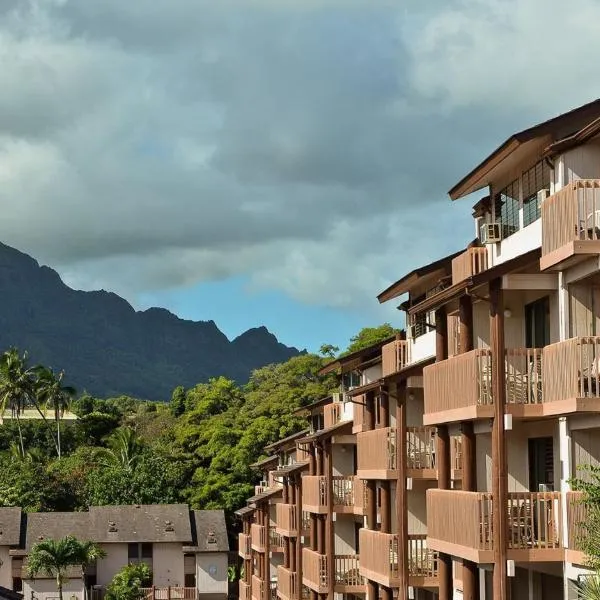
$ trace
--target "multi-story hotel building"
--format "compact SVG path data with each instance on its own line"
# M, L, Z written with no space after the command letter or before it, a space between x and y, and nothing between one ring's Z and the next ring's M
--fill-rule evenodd
M287 600L359 597L390 599L547 600L577 598L572 583L589 574L579 541L584 508L570 486L572 478L587 477L582 465L600 465L600 100L513 135L450 190L453 201L485 189L473 208L476 237L464 250L408 273L378 296L380 303L405 297L400 307L406 314L406 334L332 362L324 370L340 373L340 392L306 408L310 429L267 448L271 457L256 466L265 472L264 486L240 513L245 527L239 541L246 572L239 589L243 600L268 600L269 594Z

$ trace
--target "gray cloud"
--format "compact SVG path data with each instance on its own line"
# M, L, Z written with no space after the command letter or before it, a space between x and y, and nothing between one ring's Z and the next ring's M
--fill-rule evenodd
M597 56L600 44L588 26L600 13L597 2L574 0L586 22L572 15L550 51L540 30L540 14L553 28L560 12L558 0L531 0L526 9L515 1L487 3L476 0L398 4L360 0L299 2L178 0L21 0L2 3L0 25L0 238L53 265L75 286L110 288L134 298L141 292L248 273L254 286L279 288L303 302L343 306L371 306L378 290L411 268L466 243L472 232L467 204L451 206L444 193L463 173L517 127L590 99L598 86L589 74L595 61L581 61L581 56Z

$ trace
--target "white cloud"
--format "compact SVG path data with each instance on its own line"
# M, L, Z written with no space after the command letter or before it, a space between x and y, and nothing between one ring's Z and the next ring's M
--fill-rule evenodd
M296 2L179 0L28 0L10 0L0 5L0 239L58 268L77 287L114 289L134 301L138 293L246 274L254 286L280 289L302 302L339 306L373 306L375 293L405 272L467 242L471 231L467 206L451 206L444 192L487 152L526 118L541 119L589 99L598 84L591 75L599 43L592 34L597 4L583 0L566 17L540 0L492 2L467 0L444 3L337 1Z

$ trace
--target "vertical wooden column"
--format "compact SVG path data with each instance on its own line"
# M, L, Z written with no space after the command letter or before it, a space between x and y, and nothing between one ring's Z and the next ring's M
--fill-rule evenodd
M391 488L389 479L380 481L381 505L381 527L380 529L382 533L391 533ZM379 428L388 428L390 424L389 397L387 389L381 389L378 398L380 411ZM392 600L393 596L390 588L381 585L381 596L382 600Z
M317 515L313 513L310 513L310 527L309 531L310 549L316 552L317 546ZM317 476L317 470L316 449L313 443L310 446L309 471L309 475L313 476Z
M462 490L467 491L476 491L477 487L476 480L476 443L473 426L471 421L461 423L462 451L463 458L462 467ZM473 306L471 296L464 295L460 297L459 304L460 334L459 343L460 353L470 352L473 348ZM462 571L463 593L463 600L476 600L479 596L478 565L470 561L464 560Z
M327 556L328 580L328 596L333 600L335 575L335 543L334 532L333 509L333 447L331 437L324 442L325 460L325 471L327 495L326 532L325 549L325 553Z
M365 490L367 506L366 517L366 528L374 531L377 527L377 505L376 484L376 480L366 480L365 485ZM375 427L375 419L374 404L375 400L373 392L368 392L365 396L365 402L364 421L365 431L372 431ZM378 600L379 591L379 587L377 583L369 579L366 580L367 594L367 600Z
M409 579L408 562L408 502L406 486L407 473L406 450L406 421L407 411L406 407L407 395L406 382L404 381L396 386L396 412L397 452L396 513L396 526L398 537L398 556L400 571L400 584L398 592L398 600L406 600L408 596L408 583Z
M270 600L270 545L270 520L269 503L267 501L263 503L262 513L263 517L263 525L265 529L265 551L263 554L264 567L263 578L264 583L263 590L263 600Z
M302 598L302 546L300 538L302 531L302 478L300 473L295 475L296 489L296 520L298 532L298 535L296 539L296 570L297 574L296 581L296 596L298 599Z
M388 389L382 386L378 395L378 399L380 408L380 427L385 428L390 426L390 421L389 400Z
M438 473L438 489L450 489L450 443L448 427L440 424L437 428L437 454L436 458ZM452 571L452 563L451 556L444 553L439 553L439 600L451 600L453 596ZM435 312L436 330L436 361L438 362L446 359L448 355L448 336L446 311L443 307Z
M290 538L286 536L283 539L283 566L289 570L290 564ZM294 487L292 486L289 478L285 477L283 478L282 493L282 500L283 504L290 504L290 488Z
M505 353L504 330L504 302L501 278L490 281L489 291L490 297L490 346L492 357L492 394L494 406L494 414L492 434L492 499L494 542L494 557L493 594L494 600L509 600L510 592L507 580L506 561L507 537L507 468L505 444L504 418L506 401L505 392Z

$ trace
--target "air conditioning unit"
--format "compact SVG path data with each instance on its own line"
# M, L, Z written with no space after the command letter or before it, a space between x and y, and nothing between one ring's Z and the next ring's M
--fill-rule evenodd
M537 209L541 208L542 203L544 202L549 195L549 190L547 189L543 189L537 192Z
M481 233L482 239L481 238L482 243L487 244L497 243L501 241L502 237L502 231L500 223L486 223L482 225Z
M417 337L416 334L416 326L414 325L410 325L408 329L410 329L409 330L408 334L409 338L414 339Z
M332 395L333 402L336 403L340 403L342 400L343 395L339 392L334 392Z

